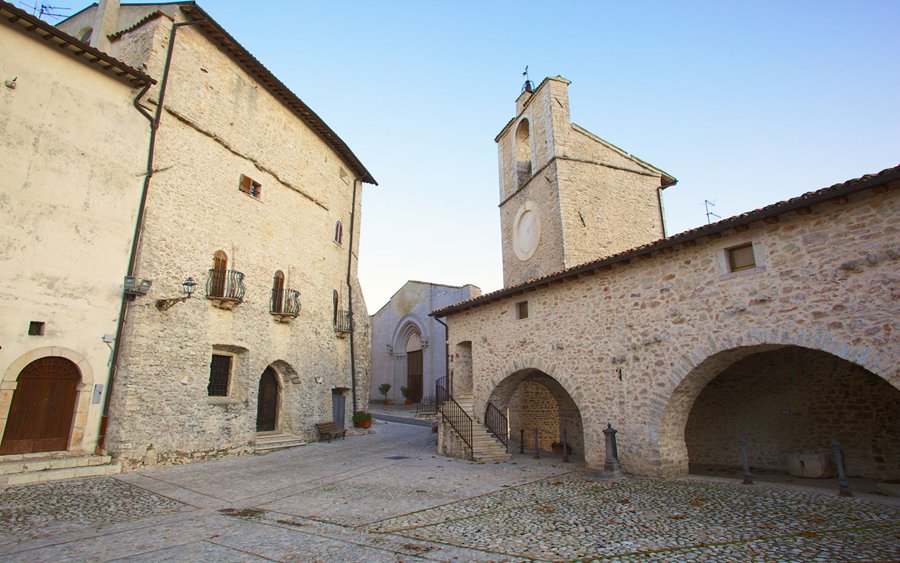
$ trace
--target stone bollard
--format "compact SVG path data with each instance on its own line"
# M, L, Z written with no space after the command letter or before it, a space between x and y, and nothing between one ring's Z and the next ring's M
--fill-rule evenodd
M539 448L538 437L538 429L534 429L534 449L533 458L538 459L540 458Z
M740 454L740 458L743 471L743 479L742 484L748 485L753 484L752 476L751 476L748 459L746 448L746 438L740 436L739 440Z
M842 455L840 443L835 441L832 446L834 453L834 459L838 474L839 494L841 496L846 496L850 497L853 496L849 486L849 482L846 475Z
M570 462L568 450L569 450L567 435L567 429L563 429L563 456L562 461L566 463Z

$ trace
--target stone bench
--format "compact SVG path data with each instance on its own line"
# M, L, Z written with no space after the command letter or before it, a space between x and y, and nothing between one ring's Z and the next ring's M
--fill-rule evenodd
M320 436L320 441L324 441L326 438L329 443L334 438L339 436L343 439L345 437L346 429L338 426L332 421L317 423L316 426Z

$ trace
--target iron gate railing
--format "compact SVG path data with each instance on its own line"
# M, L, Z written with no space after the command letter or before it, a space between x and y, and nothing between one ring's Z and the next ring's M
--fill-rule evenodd
M435 382L435 396L436 408L443 418L454 430L464 443L468 452L468 458L472 460L474 453L472 444L473 426L473 422L471 417L465 411L450 395L448 384L449 380L447 376L439 379Z
M488 402L485 412L484 421L485 425L492 435L502 442L506 448L507 454L509 450L509 443L508 420L506 416L492 403Z
M206 297L212 299L223 299L237 301L238 303L242 302L245 293L244 278L244 273L233 270L210 269L206 287Z

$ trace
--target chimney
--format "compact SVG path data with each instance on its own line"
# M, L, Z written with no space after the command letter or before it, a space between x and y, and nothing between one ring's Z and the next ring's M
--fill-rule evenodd
M111 45L108 36L118 31L118 17L120 6L120 0L100 0L95 21L93 34L91 38L90 45L104 52L110 52Z

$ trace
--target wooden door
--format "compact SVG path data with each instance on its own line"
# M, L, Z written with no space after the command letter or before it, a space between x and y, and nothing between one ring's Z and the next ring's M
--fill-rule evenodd
M408 366L408 379L407 386L411 389L410 400L415 403L421 402L423 392L423 355L421 349L416 351L407 352Z
M73 422L78 383L82 380L77 366L69 360L59 357L45 357L28 364L19 375L17 388L14 392L0 450L0 454L9 454L67 450Z
M227 262L227 254L223 251L219 250L214 253L213 267L210 273L211 277L210 284L210 296L217 297L224 297L226 288Z
M277 423L278 385L276 374L272 368L268 366L260 378L258 398L257 431L275 431Z

